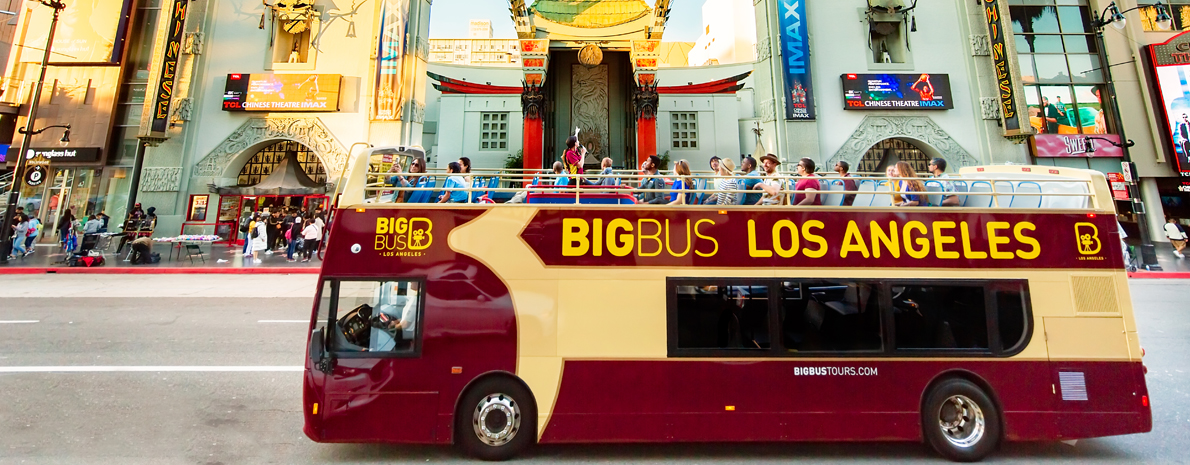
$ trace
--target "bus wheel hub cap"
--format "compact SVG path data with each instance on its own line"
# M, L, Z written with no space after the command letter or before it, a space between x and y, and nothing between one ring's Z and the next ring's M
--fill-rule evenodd
M969 448L980 442L985 431L985 419L982 411L976 403L966 396L960 395L955 395L950 397L944 402L939 410L939 426L947 440L953 445L962 448Z
M521 413L518 405L510 396L503 394L491 394L482 399L473 413L472 423L475 434L484 443L490 446L501 446L508 443L516 436L521 424Z

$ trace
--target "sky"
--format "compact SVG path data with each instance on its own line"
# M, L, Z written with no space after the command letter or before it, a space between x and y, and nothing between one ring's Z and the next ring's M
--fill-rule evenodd
M435 0L431 7L430 38L436 39L459 38L467 38L471 19L488 19L492 21L494 38L511 39L516 38L515 30L508 9L508 2L504 0ZM664 36L664 41L695 42L702 32L701 9L703 0L678 0L671 2L671 14ZM653 0L646 0L646 3L653 4Z

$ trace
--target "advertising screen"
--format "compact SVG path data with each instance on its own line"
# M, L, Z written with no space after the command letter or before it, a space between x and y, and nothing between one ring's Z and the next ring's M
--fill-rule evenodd
M1175 158L1183 181L1190 181L1190 34L1184 33L1163 44L1149 46L1148 60L1155 83L1157 98L1161 109L1158 115L1158 119L1166 138L1167 152Z
M954 108L948 74L847 74L842 76L846 110L948 110Z
M341 75L333 74L232 74L228 76L223 101L223 110L228 111L299 112L323 112L338 111Z
M68 7L61 11L51 51L51 63L101 63L118 61L122 50L120 46L123 24L122 20L129 11L132 4L131 0L78 0L67 2ZM26 62L37 62L41 60L48 34L53 10L48 7L28 7L28 23L26 27L30 34L22 40L36 53L18 54L20 60ZM21 2L5 2L1 9L17 11ZM0 20L8 21L10 17L4 14ZM28 5L37 2L24 2Z

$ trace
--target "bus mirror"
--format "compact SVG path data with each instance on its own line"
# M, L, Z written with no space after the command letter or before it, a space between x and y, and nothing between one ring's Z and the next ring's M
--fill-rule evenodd
M325 328L320 328L313 331L309 343L309 357L313 365L319 369L325 371L323 364L325 357L324 340L325 342L324 335Z

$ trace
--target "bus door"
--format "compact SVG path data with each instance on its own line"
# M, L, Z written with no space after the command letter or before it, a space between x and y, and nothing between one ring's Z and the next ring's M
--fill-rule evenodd
M434 441L438 393L427 363L421 356L421 316L424 311L420 280L342 280L332 283L333 295L326 340L331 361L323 370L322 394L324 406L321 418L325 441L346 440L367 440L397 442L430 442Z

